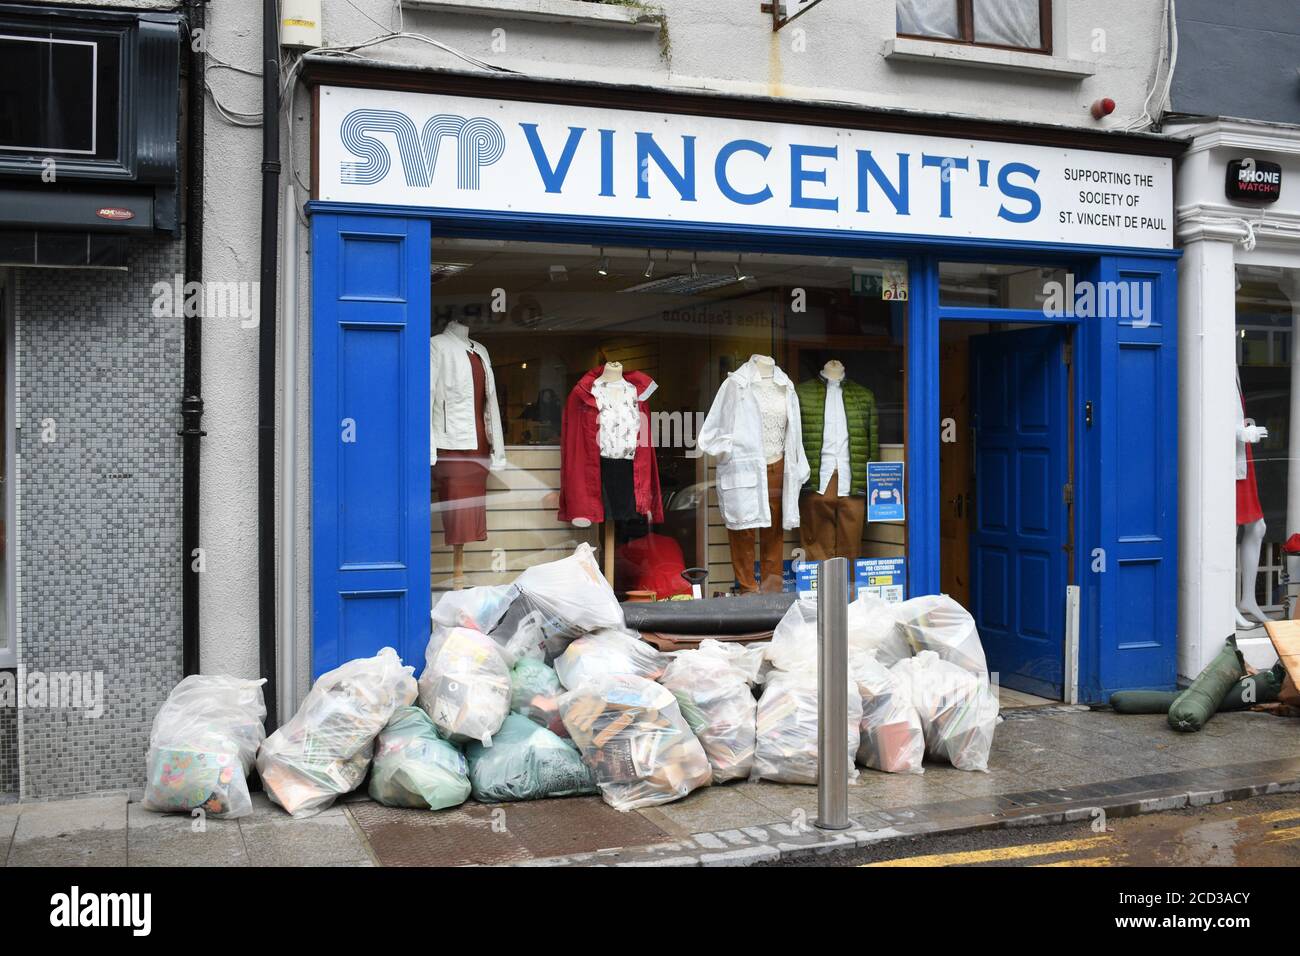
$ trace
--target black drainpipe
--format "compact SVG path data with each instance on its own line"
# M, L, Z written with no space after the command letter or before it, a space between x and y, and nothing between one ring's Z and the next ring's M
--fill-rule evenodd
M184 675L198 674L200 668L199 575L196 552L200 547L200 438L206 434L201 427L203 404L201 393L202 345L200 316L187 314L184 320L184 355L182 413L183 461L182 490L182 659ZM184 264L186 283L202 281L204 155L205 57L202 43L195 43L194 38L205 26L205 0L188 0L189 26L189 72L187 94L186 159L189 176L186 193L185 240Z
M280 173L279 114L280 110L277 0L263 0L262 68L263 72L262 132L263 138L260 271L258 437L258 549L260 674L267 681L263 688L267 708L266 731L278 728L276 659L275 468L275 411L279 185Z

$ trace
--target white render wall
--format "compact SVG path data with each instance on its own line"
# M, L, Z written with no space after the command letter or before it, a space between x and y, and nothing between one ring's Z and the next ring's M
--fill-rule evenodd
M1180 163L1176 182L1177 234L1185 253L1180 264L1179 339L1180 406L1180 504L1179 677L1194 678L1235 631L1234 609L1238 588L1235 501L1235 431L1239 398L1236 385L1236 320L1235 269L1238 264L1272 266L1300 272L1300 202L1293 187L1300 179L1300 127L1224 120L1170 130L1193 141ZM1280 202L1262 209L1228 203L1224 195L1227 161L1248 156L1282 164L1284 186ZM1238 635L1238 644L1253 667L1268 667L1277 657L1261 627ZM1292 522L1300 512L1300 502L1293 497L1287 503ZM1255 248L1247 249L1248 223L1254 235ZM1300 467L1293 445L1290 469ZM1300 562L1292 562L1292 575L1300 573ZM1295 488L1300 475L1291 475L1288 482Z
M1087 62L1093 75L1030 74L976 65L886 59L881 53L894 37L894 5L887 0L826 0L775 35L757 0L666 0L660 5L666 14L670 58L663 55L659 33L524 21L506 14L478 17L408 8L403 26L498 65L531 75L846 103L1089 128L1123 128L1139 115L1156 67L1162 3L1151 0L1068 0L1055 0L1055 61ZM253 676L258 670L257 625L256 453L257 332L226 319L205 324L203 394L205 400L201 523L207 566L201 589L202 668ZM208 103L203 271L209 280L257 280L261 130L232 127ZM306 227L299 224L298 446L297 641L303 690L310 667L309 408L310 249ZM227 63L257 70L260 56L260 6L257 0L229 1L208 6L208 50ZM360 43L398 25L396 3L387 0L324 0L325 44ZM368 49L376 59L472 71L471 64L417 41L399 40ZM227 108L255 112L260 109L260 79L223 69L209 72L209 83ZM310 110L305 90L299 90L291 114L299 175L308 181ZM1118 101L1117 113L1099 124L1088 115L1088 104L1105 95ZM290 179L287 151L283 181Z

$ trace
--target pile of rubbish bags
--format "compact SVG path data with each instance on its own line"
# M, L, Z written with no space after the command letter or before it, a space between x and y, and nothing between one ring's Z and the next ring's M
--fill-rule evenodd
M204 809L235 817L250 810L246 776L254 761L270 799L296 817L312 815L369 780L368 794L383 805L439 810L473 799L493 803L597 793L612 807L625 811L675 801L702 787L745 778L815 785L818 777L818 685L815 599L792 603L769 642L747 644L707 639L694 648L663 654L626 627L623 611L587 544L568 557L528 569L511 585L474 588L442 595L432 610L432 631L419 681L391 647L320 676L293 718L263 741L261 682L194 676L179 684L156 717L149 753L146 805L161 810ZM999 711L972 616L946 596L925 596L895 606L865 594L849 605L848 772L856 778L856 764L886 772L921 773L927 755L964 770L986 770Z

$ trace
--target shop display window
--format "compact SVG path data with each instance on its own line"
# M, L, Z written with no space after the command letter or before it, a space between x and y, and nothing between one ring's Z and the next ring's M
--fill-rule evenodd
M1033 310L1043 310L1052 282L1059 283L1063 288L1067 280L1066 270L1057 267L1023 264L1000 264L957 262L940 262L939 270L940 306L949 306Z
M730 593L739 583L734 563L735 544L726 525L757 500L737 496L756 471L718 474L719 458L699 447L707 418L729 373L741 374L754 355L774 359L802 402L821 406L814 417L802 413L796 437L807 455L802 426L811 417L825 434L827 385L815 388L828 362L843 365L844 422L834 425L831 435L841 450L841 423L853 447L847 496L865 504L868 461L903 463L908 274L903 262L789 255L435 239L431 266L432 402L432 588L508 583L529 566L570 554L582 542L593 544L618 593L651 592L659 598L690 589L678 573L689 566L708 569L704 594ZM794 590L795 565L828 541L850 558L903 558L905 545L905 485L885 480L903 469L871 471L880 477L878 503L897 500L897 511L879 507L862 521L860 534L849 503L830 502L834 514L849 514L837 527L824 513L780 533L780 579L761 573L752 582L765 590ZM468 422L482 432L471 435L463 413L467 391L490 372L502 454L495 447L491 408L478 401ZM637 450L620 445L617 418L636 408ZM774 536L754 540L754 560L771 570ZM596 503L616 520L587 522ZM621 384L605 365L622 364Z
M1290 435L1299 411L1300 390L1294 378L1300 367L1295 351L1294 320L1300 309L1300 270L1254 265L1238 265L1236 272L1236 354L1242 413L1235 444L1238 588L1238 626L1257 626L1261 615L1269 617L1288 616L1299 589L1287 579L1300 580L1300 548L1287 549L1289 538L1300 529L1300 515L1290 502L1300 503L1300 473L1294 468Z

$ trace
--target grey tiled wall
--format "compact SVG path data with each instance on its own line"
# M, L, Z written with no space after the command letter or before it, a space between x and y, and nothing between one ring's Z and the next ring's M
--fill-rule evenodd
M144 786L144 752L154 712L181 675L181 439L177 436L183 367L183 320L151 315L152 285L182 271L182 243L172 240L135 241L127 272L26 269L16 271L17 454L18 654L23 671L103 671L103 715L93 720L79 709L29 708L24 713L20 747L21 795L27 799Z
M17 726L17 711L13 708L0 706L0 795L16 793L18 789Z

